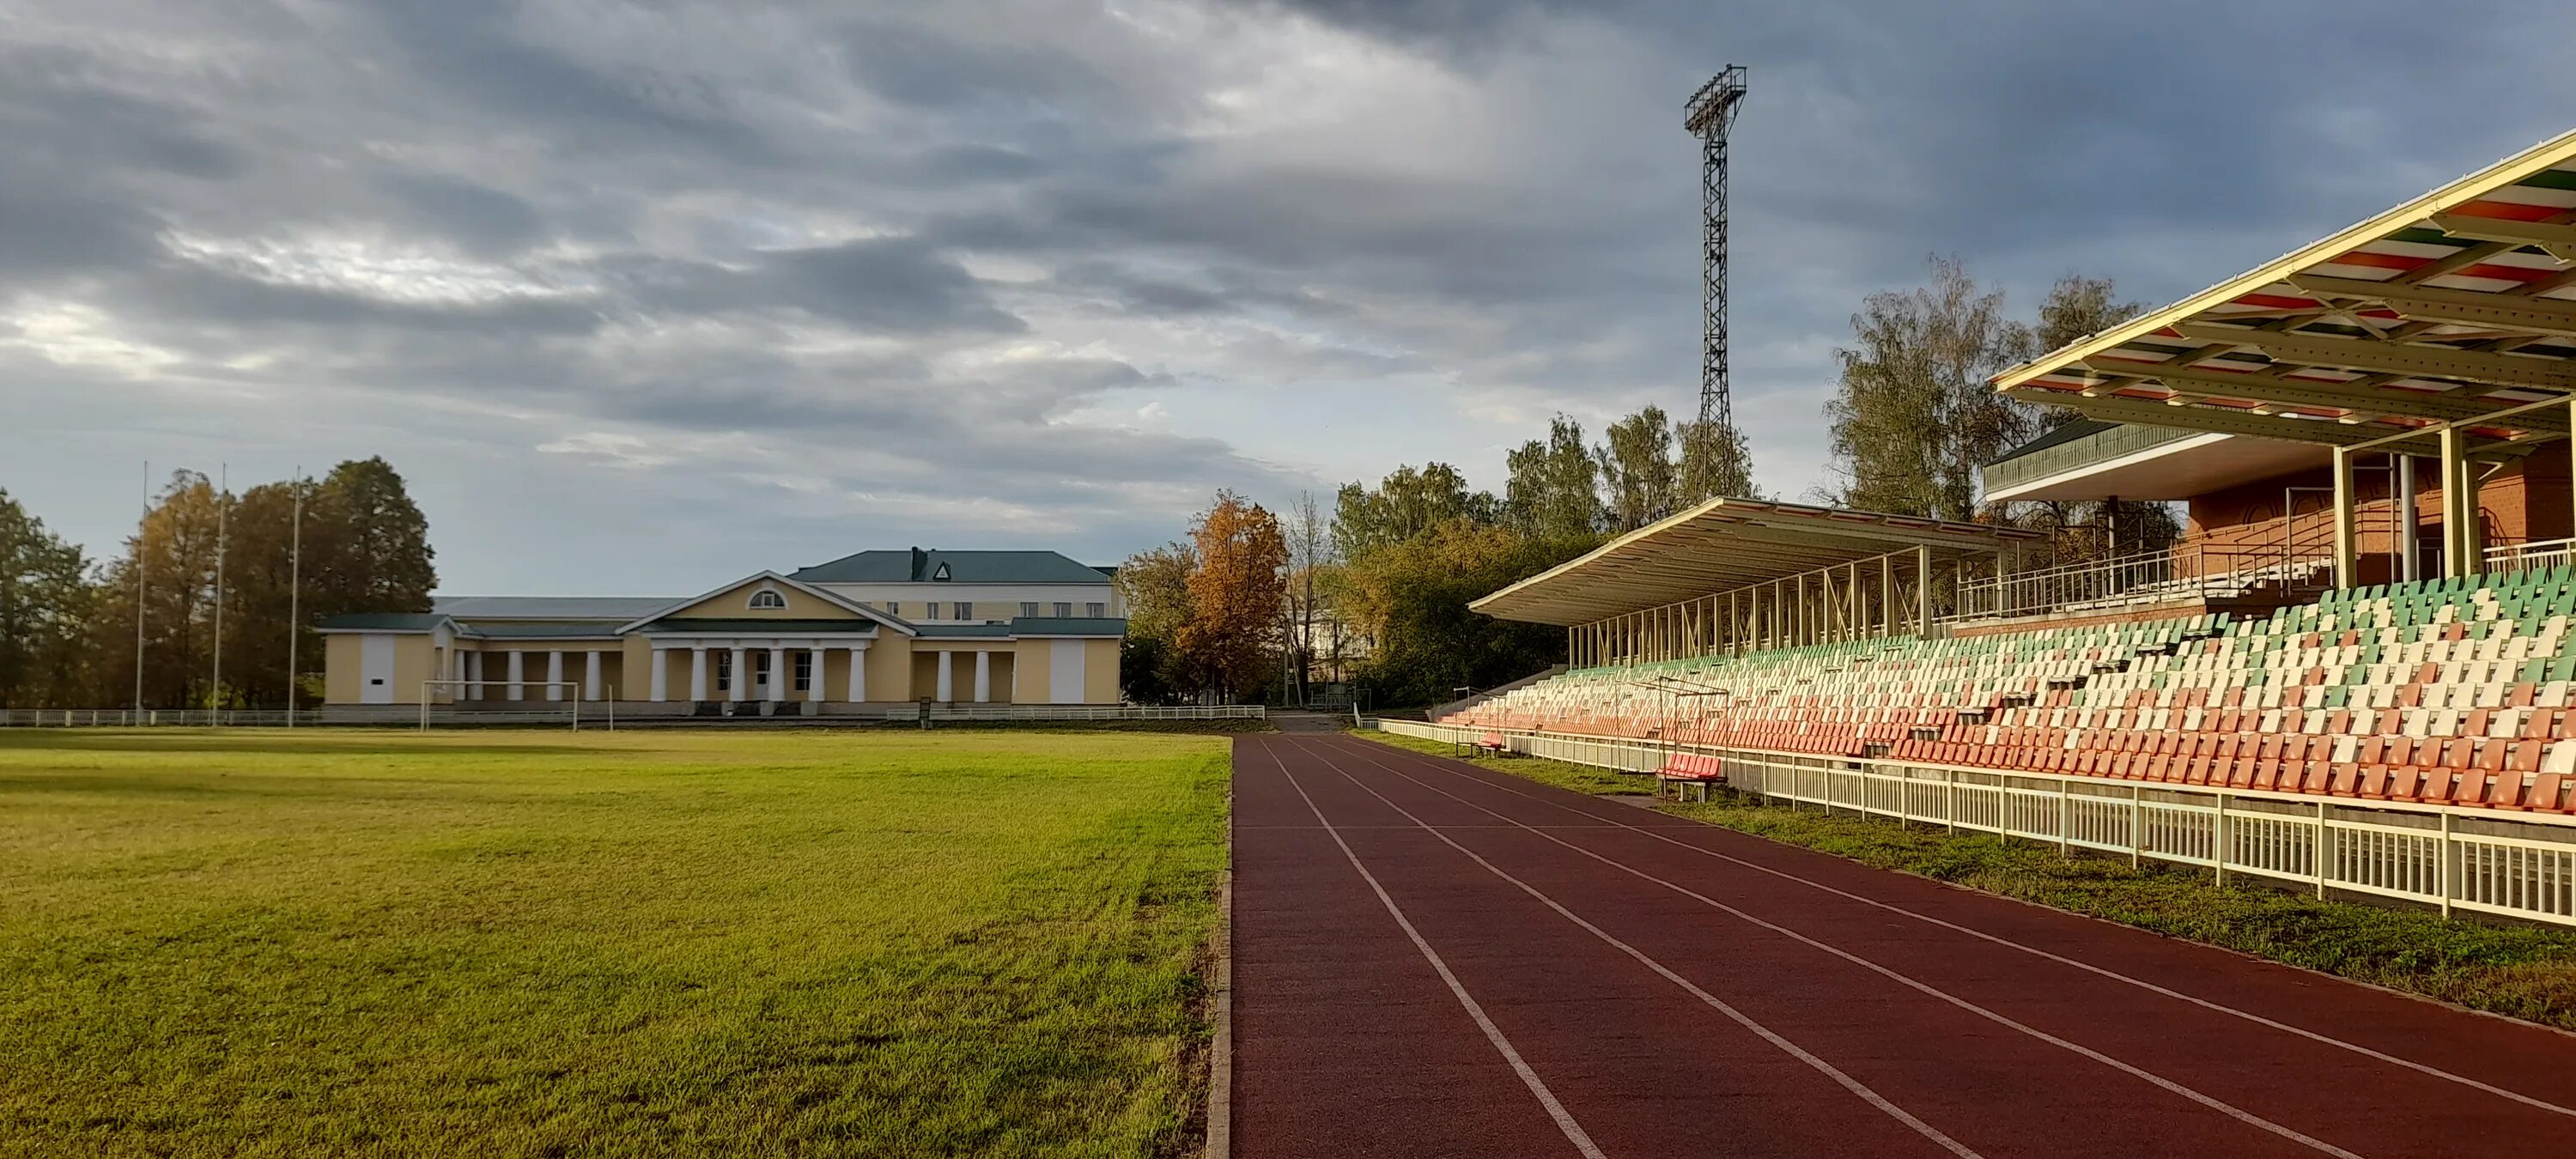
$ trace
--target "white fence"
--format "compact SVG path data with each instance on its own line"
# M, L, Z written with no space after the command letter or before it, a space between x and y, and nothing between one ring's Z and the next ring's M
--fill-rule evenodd
M219 724L228 727L283 727L290 724L286 710L0 709L0 727L206 727ZM294 712L292 723L298 726L323 724L323 714L317 709L300 709Z
M2459 909L2576 926L2576 819L2538 814L2501 818L2488 811L2119 781L1842 758L1602 740L1546 734L1506 733L1514 751L1625 771L1652 771L1671 752L1710 753L1724 759L1728 785L1766 798L2054 844L2062 851L2087 850L2210 868L2220 882L2235 874L2296 883L2323 897L2336 890L2421 902L2449 914ZM1385 720L1384 731L1444 741L1475 740L1491 731Z
M858 712L766 718L782 724L813 724L889 722L974 723L1117 721L1200 721L1267 718L1263 705L1184 705L1180 706L957 704L888 704ZM144 727L171 726L282 727L290 722L281 710L0 709L0 727ZM570 703L548 703L546 707L517 709L436 707L429 717L433 725L486 724L561 725L569 719ZM419 725L419 706L375 706L385 710L365 715L299 710L294 713L294 725ZM681 725L724 720L673 713L658 715L618 715L619 725ZM604 712L606 706L593 702L587 708Z
M2571 548L2576 546L2576 539L2555 539L2525 543L2488 546L2484 552L2486 570L2490 572L2507 572L2525 570L2542 570L2566 565L2571 562Z

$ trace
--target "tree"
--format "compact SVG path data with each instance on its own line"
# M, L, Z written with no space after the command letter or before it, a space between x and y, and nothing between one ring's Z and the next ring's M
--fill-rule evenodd
M1277 623L1285 592L1286 542L1275 515L1231 492L1220 491L1212 507L1200 516L1191 533L1198 564L1186 580L1193 616L1178 631L1175 641L1187 667L1199 675L1203 687L1235 698L1258 692L1269 683L1271 649L1277 641Z
M1499 505L1489 493L1469 492L1463 475L1447 463L1431 462L1418 470L1410 465L1400 466L1373 489L1354 482L1339 489L1332 528L1335 546L1344 559L1355 559L1377 548L1404 541L1450 519L1463 518L1478 522L1494 522Z
M1496 620L1468 610L1469 601L1562 562L1585 549L1582 541L1542 541L1509 528L1456 519L1344 566L1348 610L1377 643L1362 672L1382 704L1428 704L1448 700L1459 686L1487 687L1523 676L1564 659L1564 631L1556 627Z
M1760 498L1760 492L1752 481L1750 453L1740 429L1711 420L1707 424L1695 419L1676 423L1674 438L1680 449L1677 504L1686 508L1717 497Z
M1289 626L1291 655L1288 666L1295 685L1286 694L1295 705L1308 703L1306 685L1315 659L1315 622L1319 615L1319 590L1323 572L1331 563L1330 524L1322 517L1312 491L1301 491L1290 512L1286 527L1289 576L1287 617Z
M1603 444L1594 452L1606 497L1605 506L1612 533L1636 530L1675 511L1680 473L1673 454L1673 430L1661 408L1651 405L1605 428Z
M1193 677L1182 670L1177 637L1195 615L1187 578L1197 565L1196 553L1189 543L1175 542L1130 556L1117 570L1112 580L1128 612L1128 629L1121 648L1122 691L1129 700L1144 704L1171 703L1196 690Z
M52 533L4 490L0 490L0 707L70 707L95 704L96 668L89 645L99 601L88 561L81 549Z
M2050 562L2067 562L2170 546L2182 530L2171 506L2164 503L2108 500L2100 502L2051 501L2031 504L2015 514L2014 523L2049 533ZM2145 309L2139 302L2117 300L2114 280L2070 274L2057 280L2040 306L2035 323L2016 328L2014 360L2025 361L2062 348L2135 317ZM2047 430L2083 417L2072 408L2040 407L2034 429Z
M204 474L177 471L103 580L90 645L102 671L96 688L104 703L122 703L134 697L138 567L141 573L143 696L146 706L256 705L282 707L286 699L286 646L293 612L299 674L321 671L324 643L312 630L330 616L346 613L427 611L436 582L425 518L409 497L401 476L380 458L342 462L319 482L262 484L239 496L218 494ZM224 688L212 687L219 526L223 534ZM297 494L302 493L301 568L295 563Z
M1983 465L2028 436L2034 422L2031 408L1992 389L1988 381L2031 339L2003 315L2002 294L1982 292L1956 259L1931 258L1931 284L1913 291L1873 293L1852 320L1856 343L1835 352L1842 369L1839 394L1827 404L1832 454L1845 479L1837 501L1861 509L1965 520L1976 517L1980 506L1979 473Z
M321 571L310 579L329 612L426 612L436 585L433 550L428 542L426 519L408 495L403 479L381 456L339 463L315 488L311 499L318 510L307 532L321 531L326 543L320 554L308 533L307 563L321 562Z
M1545 539L1574 539L1597 536L1604 522L1599 468L1586 444L1581 424L1561 413L1552 417L1547 440L1530 440L1507 455L1508 478L1504 502L1508 522L1523 533Z

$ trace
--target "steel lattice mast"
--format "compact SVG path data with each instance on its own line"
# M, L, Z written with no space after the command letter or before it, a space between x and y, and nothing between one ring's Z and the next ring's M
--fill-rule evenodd
M1702 141L1703 243L1703 355L1699 421L1732 428L1727 329L1728 134L1746 88L1744 67L1729 65L1692 95L1685 107L1685 127Z

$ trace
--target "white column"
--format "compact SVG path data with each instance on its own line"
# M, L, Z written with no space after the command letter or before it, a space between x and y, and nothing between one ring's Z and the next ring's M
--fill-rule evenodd
M594 649L588 651L586 655L584 700L597 701L604 698L604 677L602 651Z
M863 647L850 649L850 679L849 700L856 702L866 701L866 651Z
M751 678L750 651L747 647L738 645L732 648L732 679L728 698L739 703L747 700Z
M514 649L507 651L507 675L506 698L511 701L523 700L524 670L524 654L521 650Z
M666 649L653 648L648 652L650 667L649 679L650 699L654 702L664 702L667 698L668 675Z
M810 671L808 700L819 703L825 701L828 678L828 650L816 642L806 649Z
M546 679L550 682L546 698L551 701L561 701L563 692L558 685L564 679L563 650L557 649L548 652L548 666Z
M952 661L953 652L943 649L937 653L936 672L935 699L943 703L950 702L953 698Z
M769 650L770 679L766 690L767 698L772 703L782 702L791 676L786 668L787 650L782 646L773 645Z
M975 703L987 703L990 699L990 653L985 650L976 650L975 655L973 698Z
M701 645L690 648L691 658L691 674L690 697L692 701L704 701L708 699L708 668L707 649Z
M484 675L483 654L480 650L466 654L467 670L466 679L470 682L467 695L469 699L477 701L482 700Z

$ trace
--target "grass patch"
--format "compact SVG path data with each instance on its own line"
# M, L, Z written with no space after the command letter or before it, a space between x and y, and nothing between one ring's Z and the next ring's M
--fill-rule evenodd
M854 1155L1129 1156L1183 1153L1193 1142L1204 1036L1199 967L1221 866L1230 745L1220 737L939 730L931 732L60 732L0 731L0 1155Z
M1894 870L2122 923L2315 970L2565 1029L2576 1029L2576 932L2444 918L2434 911L2329 901L2258 884L2215 885L2208 872L2148 861L2135 869L2119 858L2061 855L2051 846L1984 835L1952 835L1941 829L1849 814L1762 804L1758 798L1718 788L1708 803L1663 803L1661 811ZM1649 779L1540 758L1476 757L1473 764L1587 794L1651 792ZM1416 751L1448 755L1448 745L1372 732L1366 738Z

